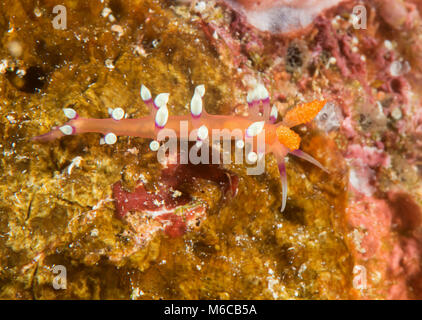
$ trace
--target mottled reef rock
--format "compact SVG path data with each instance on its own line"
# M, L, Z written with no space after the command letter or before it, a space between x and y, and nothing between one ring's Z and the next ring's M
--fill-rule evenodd
M277 299L422 298L421 267L422 232L421 227L422 114L421 103L421 9L416 1L388 1L395 11L375 0L364 2L368 15L367 29L353 29L352 9L358 2L320 1L322 13L304 28L287 35L275 30L271 33L254 28L243 11L233 8L233 1L167 1L149 0L61 1L67 9L67 28L63 31L52 28L54 1L7 0L0 3L0 195L0 298L11 299L121 299ZM298 103L324 97L330 101L313 123L295 129L303 138L302 148L329 168L329 174L292 157L288 161L289 192L286 210L280 214L281 186L276 161L268 155L264 175L247 176L245 165L226 165L206 174L191 171L194 178L170 185L163 177L163 169L143 138L120 138L116 145L100 145L98 134L86 134L44 144L31 142L31 138L64 121L63 107L72 107L85 117L106 117L109 108L122 107L131 118L146 115L148 110L138 95L142 82L155 94L170 91L169 113L188 114L188 102L197 84L205 84L204 106L210 114L244 114L247 110L246 93L258 80L266 85L281 115ZM162 224L152 221L141 206L131 203L131 212L118 215L119 206L131 193L147 201L149 210L156 201L169 201L173 195L183 196L176 205L178 218L170 217ZM55 265L67 267L67 290L55 290L52 285ZM265 6L280 5L284 1L266 1ZM252 11L248 1L238 1ZM185 223L190 213L195 223ZM162 189L160 196L151 196Z

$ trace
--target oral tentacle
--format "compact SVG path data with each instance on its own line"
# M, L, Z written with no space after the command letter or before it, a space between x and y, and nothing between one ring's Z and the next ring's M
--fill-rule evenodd
M314 158L308 154L299 149L288 152L298 157L311 163L327 173L329 173L329 171L318 161Z
M286 171L285 162L283 159L282 161L278 163L278 168L279 170L282 187L282 205L280 210L282 213L285 209L287 200L287 193L288 189L287 176Z

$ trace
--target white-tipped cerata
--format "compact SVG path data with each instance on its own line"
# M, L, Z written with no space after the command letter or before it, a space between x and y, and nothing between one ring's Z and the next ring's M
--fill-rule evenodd
M263 131L265 123L265 121L260 121L252 123L246 130L246 135L249 137L253 137L258 135Z
M208 128L204 125L202 125L198 130L197 135L198 139L204 141L202 140L206 140L208 136Z
M247 159L249 163L253 163L257 162L258 158L258 157L257 153L256 153L252 151L253 152L249 152L247 156Z
M257 88L254 89L248 92L247 97L247 103L250 104L251 104L257 101L258 99L259 101L259 97L258 93Z
M70 125L64 125L60 127L59 126L59 130L65 135L72 135L74 132L74 128Z
M267 89L266 89L264 85L260 84L258 84L257 88L256 86L257 95L259 100L265 100L269 98L269 94Z
M63 111L66 117L70 119L75 119L77 117L77 113L74 109L70 108L64 108Z
M115 144L117 141L117 137L114 133L110 132L111 133L108 133L104 136L104 140L106 144L111 145Z
M140 90L140 94L143 101L148 101L152 99L151 93L149 89L146 86L142 85Z
M275 122L277 120L278 114L278 110L276 106L274 104L271 109L270 115L270 119Z
M237 140L236 142L236 146L239 150L240 149L244 148L245 144L243 140L239 139L241 140Z
M201 98L204 97L205 93L205 86L203 85L198 85L195 89L195 94L199 94Z
M115 120L119 120L123 119L123 118L125 115L125 113L123 109L121 108L115 108L111 113L111 117Z
M162 128L165 127L166 123L167 123L169 114L168 115L168 110L166 106L159 108L156 114L155 121L155 123L158 128Z
M159 93L154 100L154 104L157 109L164 107L166 107L167 104L169 99L169 93Z
M160 145L158 141L154 140L152 141L151 142L149 146L151 150L155 152L156 151L159 149Z
M191 113L193 117L200 117L202 113L202 100L201 96L197 93L195 91L195 93L193 96L190 104L191 108Z

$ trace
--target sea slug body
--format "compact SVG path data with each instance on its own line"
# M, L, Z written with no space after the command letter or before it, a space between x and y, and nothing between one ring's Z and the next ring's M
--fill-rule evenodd
M251 165L262 159L264 154L273 154L277 160L282 184L282 199L281 212L285 209L287 198L287 179L284 159L289 153L308 161L326 171L324 167L315 159L299 149L301 137L290 128L301 124L310 122L326 104L325 100L321 101L317 100L299 105L288 111L284 118L281 122L276 123L278 114L276 107L271 107L269 94L267 90L261 83L246 95L250 113L247 117L226 115L212 115L207 113L203 106L202 98L205 93L205 85L197 86L192 97L190 115L170 116L167 107L170 94L166 93L160 93L153 99L150 90L142 84L140 91L141 98L150 109L150 115L136 119L126 118L124 110L120 108L112 109L111 118L105 119L81 118L74 109L64 108L64 115L71 120L63 125L53 129L48 133L32 138L36 141L49 141L69 135L75 135L90 132L100 133L104 135L103 142L109 145L116 143L119 136L133 136L151 139L150 150L159 152L162 147L163 133L171 131L177 139L187 141L195 141L198 149L209 148L215 132L223 132L229 135L219 135L217 139L235 140L236 149L244 149L246 161ZM264 141L265 145L260 145L258 141Z

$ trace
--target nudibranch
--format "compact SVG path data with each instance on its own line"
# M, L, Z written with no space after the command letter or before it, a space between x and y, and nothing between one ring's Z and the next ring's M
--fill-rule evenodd
M290 128L312 121L327 102L317 100L299 105L288 111L281 121L277 122L278 112L276 107L270 105L270 99L268 91L262 84L258 84L253 90L249 91L246 98L248 105L248 116L218 115L212 115L206 112L203 107L203 97L205 93L205 85L200 85L195 88L193 96L190 102L190 115L180 115L170 116L167 106L170 97L170 93L160 93L153 99L151 92L146 86L142 85L140 91L141 98L150 110L150 115L135 119L127 118L122 108L116 108L109 111L111 117L104 119L85 118L79 117L76 111L70 108L63 109L65 116L70 120L62 125L54 128L49 132L32 139L38 141L49 141L70 135L74 135L91 132L103 134L102 143L110 145L116 143L118 136L132 136L151 139L150 147L151 151L159 151L165 139L161 137L164 130L174 132L176 139L186 141L195 141L196 148L209 148L214 132L230 131L229 140L235 140L235 149L244 149L247 162L252 164L263 159L265 154L273 154L277 161L281 179L282 189L282 199L281 212L285 209L287 198L287 179L285 163L285 156L291 154L310 162L325 171L327 170L314 158L299 149L301 139L299 135ZM258 138L262 138L264 145L258 144ZM185 129L181 127L182 122Z

